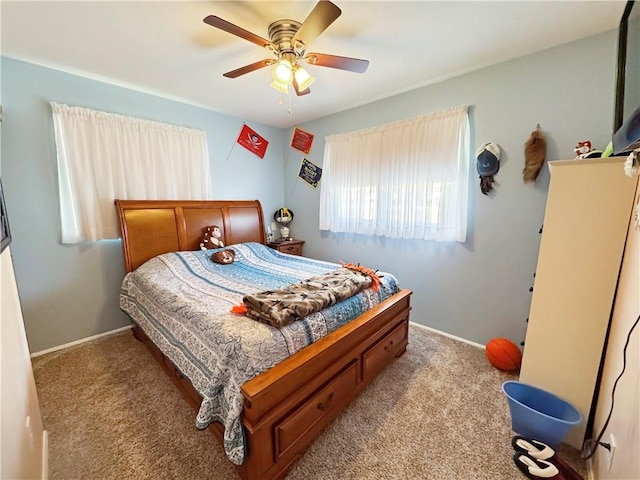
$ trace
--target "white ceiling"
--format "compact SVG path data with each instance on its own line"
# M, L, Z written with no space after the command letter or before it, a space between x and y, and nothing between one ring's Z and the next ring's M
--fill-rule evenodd
M205 24L202 19L211 13L267 39L267 26L274 21L285 17L303 22L316 2L227 1L190 2L186 1L121 2L111 1L32 2L3 0L1 4L2 54L207 108L276 127L288 127L510 59L615 28L624 10L625 1L527 1L505 2L411 1L334 1L342 10L342 14L307 50L370 60L369 70L362 74L309 65L307 69L316 79L311 94L301 97L283 95L270 87L271 73L268 67L231 80L222 73L270 57L269 52L254 44Z

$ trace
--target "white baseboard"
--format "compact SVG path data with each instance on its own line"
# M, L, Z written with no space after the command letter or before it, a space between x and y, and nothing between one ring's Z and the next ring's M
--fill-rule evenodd
M41 351L33 353L29 356L32 358L67 348L91 341L102 337L112 335L132 328L133 324L128 326L122 327L111 331L89 337L75 341L62 345Z
M42 436L42 463L41 476L42 480L48 480L49 467L48 462L48 431L43 429Z
M466 339L459 337L453 335L433 328L429 327L410 321L409 323L414 326L425 329L430 331L450 338L485 350L485 346L475 342L470 341Z
M82 339L62 345L41 351L33 353L29 356L32 358L56 351L71 347L97 339L106 336L112 335L132 328L134 325L130 325L107 332ZM422 328L443 336L483 349L485 349L485 346L451 334L429 327L410 321L409 323L415 327Z

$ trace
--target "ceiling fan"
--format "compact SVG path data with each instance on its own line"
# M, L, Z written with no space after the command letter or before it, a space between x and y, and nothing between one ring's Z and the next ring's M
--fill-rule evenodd
M369 64L368 60L311 52L306 52L307 47L341 15L341 10L329 0L320 0L307 17L303 23L287 19L277 20L268 27L270 41L214 15L207 16L203 21L207 24L225 31L265 48L273 54L273 58L268 58L225 73L225 77L234 78L271 65L274 80L271 86L284 93L288 93L288 87L291 83L298 96L310 93L309 87L315 79L298 62L304 61L311 65L335 68L364 74Z

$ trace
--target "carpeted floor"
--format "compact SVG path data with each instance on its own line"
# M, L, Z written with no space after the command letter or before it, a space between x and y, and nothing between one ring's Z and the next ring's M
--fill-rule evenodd
M287 480L381 479L524 479L512 460L510 419L506 400L501 391L502 382L515 376L497 370L488 364L481 349L412 325L410 329L410 344L405 355L394 362L330 425L291 469ZM136 341L129 331L32 359L45 428L50 432L50 479L182 479L235 479L236 473L213 434L195 429L195 412L182 397L143 345ZM586 477L586 469L577 451L564 446L559 453Z

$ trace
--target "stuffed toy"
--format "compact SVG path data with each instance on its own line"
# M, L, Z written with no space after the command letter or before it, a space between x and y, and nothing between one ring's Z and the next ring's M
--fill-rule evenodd
M211 255L211 260L217 263L222 264L229 264L234 262L235 258L235 251L231 249L223 249L225 250L220 250L216 252Z
M577 146L574 148L574 152L576 155L576 159L583 159L587 157L589 153L593 151L592 144L589 140L585 141L578 142Z
M529 138L525 143L525 167L523 170L523 179L525 183L534 182L536 179L545 161L546 155L546 141L542 133L539 125L538 124L536 130L532 132Z
M598 158L603 156L603 152L599 150L594 149L591 142L587 140L587 141L578 142L578 145L574 148L574 152L576 155L576 159L581 159Z
M222 239L222 234L219 227L217 225L213 225L205 228L205 230L202 242L200 244L200 249L205 250L218 248L225 247Z

